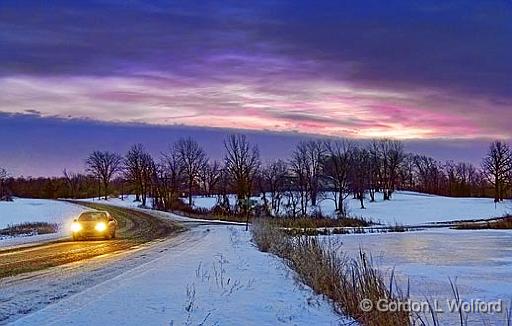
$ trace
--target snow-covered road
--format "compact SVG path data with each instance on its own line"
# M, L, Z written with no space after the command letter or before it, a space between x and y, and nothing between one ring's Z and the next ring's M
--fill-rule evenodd
M333 325L341 323L340 317L335 314L328 302L295 282L292 275L276 258L258 251L250 242L250 234L241 226L199 224L180 235L134 253L112 257L107 264L101 257L82 265L75 264L52 269L29 277L4 280L0 286L1 316L5 320L20 325L62 324L84 325L107 324L141 325L192 325L197 324L248 325L276 324L281 323L301 325L312 324Z

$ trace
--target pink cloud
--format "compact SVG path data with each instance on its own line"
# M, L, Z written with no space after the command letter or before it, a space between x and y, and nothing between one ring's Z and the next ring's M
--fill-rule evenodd
M402 92L350 86L340 82L320 80L280 80L273 88L253 80L240 78L227 81L185 82L174 76L163 76L147 73L140 76L124 77L68 77L50 78L21 76L0 79L0 111L18 113L37 109L43 116L82 117L104 121L143 122L153 124L177 124L258 130L292 131L333 136L360 137L393 137L406 139L447 138L476 138L509 137L510 133L500 121L500 117L486 116L484 108L490 102L484 99L459 98L432 90ZM495 103L492 109L502 112L501 106L506 104ZM463 109L470 106L475 109L468 112Z

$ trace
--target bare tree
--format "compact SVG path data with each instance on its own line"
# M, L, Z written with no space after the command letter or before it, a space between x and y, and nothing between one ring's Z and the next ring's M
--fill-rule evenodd
M290 163L291 170L293 174L295 186L300 195L300 201L301 211L303 215L307 215L307 208L310 201L312 206L316 206L317 204L318 193L320 188L320 181L322 174L322 169L326 153L324 145L321 141L302 141L297 146L292 155Z
M7 181L9 177L9 174L6 169L2 168L0 168L0 201L8 201L12 200L10 192L7 185Z
M140 196L142 191L141 187L142 181L142 156L144 152L143 144L132 145L125 157L124 163L125 167L124 171L125 179L129 182L134 186L135 197L135 201L140 202Z
M214 162L209 162L203 166L202 170L201 168L199 179L200 179L200 185L202 189L203 194L207 196L207 197L211 197L219 182L221 177L221 167L219 161L212 161Z
M369 183L368 192L370 196L370 202L375 202L375 193L380 190L381 186L382 175L381 162L381 157L378 142L377 140L373 140L368 146L367 151L369 155L368 174L368 181Z
M175 145L177 157L179 162L182 167L182 171L186 180L188 195L188 204L192 207L192 194L194 185L198 182L201 170L203 170L208 161L206 153L196 141L189 137L187 138L182 138L177 141Z
M126 155L124 162L125 169L124 170L125 178L135 186L136 201L142 201L142 206L146 206L147 198L153 179L153 172L155 165L152 157L144 148L142 144L138 144L132 146Z
M450 160L450 161L445 162L444 169L445 175L447 179L447 193L449 196L453 196L456 194L457 180L456 169L456 165L454 161Z
M98 180L103 186L104 192L104 196L105 200L108 199L109 191L109 186L111 181L116 174L122 171L123 165L123 158L118 154L106 151L104 152L99 151L95 151L89 155L89 156L86 160L87 170L91 175L98 179Z
M387 139L382 139L377 141L373 141L371 146L373 155L378 166L379 187L383 190L383 200L390 200L399 180L399 173L402 162L404 161L405 155L402 143L400 141Z
M302 194L296 190L296 186L294 178L287 178L286 193L287 202L285 203L285 207L287 216L292 218L296 218L299 213L304 215L301 205L303 198Z
M233 184L233 186L237 194L237 207L239 211L246 213L248 212L249 206L248 206L253 184L253 180L260 165L259 152L256 146L251 146L248 141L245 135L237 134L229 135L224 144L226 151L225 162L226 170Z
M293 206L293 216L295 218L297 202L300 207L300 211L301 215L306 216L310 198L309 167L305 146L298 146L296 150L293 153L290 162L290 169L292 173L289 184L289 200L292 199L294 200L288 203Z
M352 156L350 174L350 186L356 197L360 202L360 208L365 210L364 202L365 194L367 190L371 188L371 156L368 150L355 147L352 151Z
M479 186L478 173L477 169L470 163L460 162L456 163L452 161L448 161L445 165L446 182L447 182L446 189L445 193L450 196L471 196L476 190Z
M161 162L156 170L157 174L158 187L159 191L159 205L166 210L173 209L175 201L178 200L181 189L184 182L183 171L182 172L183 167L179 159L179 156L174 146L170 148L168 153L163 154Z
M439 162L430 157L419 155L415 155L413 159L415 167L415 171L418 186L416 187L419 191L428 193L439 194L442 186L444 175L443 170Z
M415 173L414 156L412 153L408 153L404 156L404 160L402 166L400 170L400 182L402 186L408 189L414 189L415 185Z
M260 178L264 182L266 189L262 189L264 201L267 202L266 195L266 190L268 190L270 198L270 204L266 203L266 206L269 206L269 211L271 215L279 216L281 204L284 194L287 181L288 173L288 167L285 161L278 160L268 164L262 171Z
M75 172L68 171L64 168L63 173L63 174L67 184L72 197L73 198L78 198L78 196L80 189L82 183L84 179L84 177L82 174Z
M231 191L230 185L231 181L230 173L228 171L226 167L222 167L219 171L219 179L216 186L214 190L217 195L217 206L220 207L223 212L224 213L229 215L232 210L231 204L229 200L229 195Z
M512 153L510 147L505 143L501 141L495 141L490 144L488 153L483 160L482 165L485 175L490 183L494 186L494 201L496 202L503 201L509 180L507 180L512 170Z
M327 151L327 156L324 161L323 168L324 174L334 191L334 195L335 209L338 216L345 217L347 216L345 201L350 192L350 172L352 168L354 150L355 146L350 142L346 140L341 140L337 141L325 141L325 147Z

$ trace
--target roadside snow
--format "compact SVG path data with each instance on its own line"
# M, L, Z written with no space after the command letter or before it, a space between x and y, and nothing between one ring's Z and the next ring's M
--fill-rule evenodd
M55 223L59 225L59 232L54 234L41 235L26 237L19 237L0 240L0 247L15 245L53 239L61 237L68 232L67 230L73 219L86 209L86 208L66 202L54 200L40 199L14 198L14 201L10 202L0 201L0 228L4 228L9 225L18 224L29 222L42 222Z
M114 198L108 198L108 200L104 200L103 198L98 199L97 197L93 198L80 199L76 199L79 201L90 202L101 204L107 204L121 207L130 208L137 208L141 205L141 201L135 201L135 195L125 195L122 200L120 197ZM148 197L146 205L150 207L152 203L152 199Z
M259 252L250 242L250 234L235 226L199 226L190 231L202 234L198 241L186 242L171 248L161 257L139 266L105 282L96 285L16 321L16 325L58 324L89 325L101 324L146 325L195 325L203 323L207 325L267 325L279 323L301 325L335 325L343 322L333 311L329 303L313 293L310 289L298 286L286 268L273 256Z

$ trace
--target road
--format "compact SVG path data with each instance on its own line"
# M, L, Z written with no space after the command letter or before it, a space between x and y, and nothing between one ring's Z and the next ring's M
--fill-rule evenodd
M191 241L191 234L182 232L185 228L179 223L138 210L93 203L73 202L94 209L109 211L119 224L116 239L110 240L72 241L68 238L33 245L16 247L0 250L0 324L4 324L30 312L37 310L49 304L113 277L124 271L131 269L161 254L184 241Z
M79 294L89 289L98 287L107 289L116 277L132 270L143 269L145 265L157 260L177 248L181 250L193 250L194 246L205 234L193 230L186 232L182 232L170 237L132 246L129 250L122 250L84 260L74 262L35 272L21 274L14 277L8 277L0 280L0 325L7 324L54 304L62 300Z
M99 204L74 202L94 209L107 210L115 217L119 224L117 238L113 240L72 241L68 238L55 241L0 250L0 278L16 275L79 261L116 252L129 250L147 242L166 237L172 233L179 231L183 227L171 221L160 219L141 211Z

